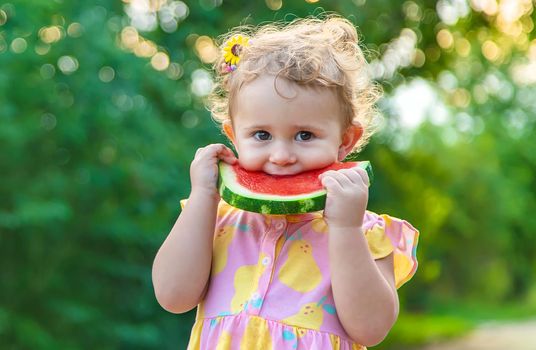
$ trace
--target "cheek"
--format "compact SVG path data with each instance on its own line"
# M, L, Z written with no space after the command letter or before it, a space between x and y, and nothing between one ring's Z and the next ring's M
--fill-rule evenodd
M318 160L323 159L327 159L336 158L338 154L339 150L336 144L325 142L327 143L322 143L317 145L313 148L307 149L305 153L307 157L313 160L316 159Z
M263 163L259 157L241 156L239 154L239 162L240 166L249 171L255 171L262 170Z
M261 153L253 148L243 144L241 145L237 145L236 148L238 155L239 160L239 164L245 169L251 171L257 170L261 170L263 162L263 157Z
M329 145L325 145L322 147L318 147L305 153L302 159L303 163L308 167L314 168L318 168L330 165L333 163L338 161L339 152L338 148Z

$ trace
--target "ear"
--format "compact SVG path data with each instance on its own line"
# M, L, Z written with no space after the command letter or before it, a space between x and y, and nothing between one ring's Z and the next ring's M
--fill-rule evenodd
M351 152L355 145L363 135L363 127L358 123L356 124L351 124L344 132L342 138L342 142L340 146L339 145L338 160L340 161L344 160L347 155Z
M233 124L229 121L225 121L222 123L222 127L225 134L232 143L235 144L235 137L232 125Z

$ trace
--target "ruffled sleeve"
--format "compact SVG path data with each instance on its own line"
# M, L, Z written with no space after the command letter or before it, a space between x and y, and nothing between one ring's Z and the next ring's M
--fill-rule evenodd
M392 253L394 258L394 271L396 288L398 288L414 276L417 267L416 250L418 242L419 232L411 224L404 220L385 215L378 215L371 212L367 212L364 225L365 233L373 259L380 259L385 257Z

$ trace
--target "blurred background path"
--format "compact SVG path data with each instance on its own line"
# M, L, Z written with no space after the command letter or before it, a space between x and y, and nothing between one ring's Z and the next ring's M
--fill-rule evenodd
M472 333L462 338L445 343L429 345L422 350L502 350L506 349L525 350L532 350L536 349L536 320L529 320L529 321L505 323L490 323L484 324L478 328Z

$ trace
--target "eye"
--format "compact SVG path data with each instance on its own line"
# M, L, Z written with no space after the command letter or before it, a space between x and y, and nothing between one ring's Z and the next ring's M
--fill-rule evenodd
M298 141L308 141L312 139L314 135L310 132L306 131L301 131L296 134L295 139Z
M254 138L260 141L266 141L271 139L271 136L269 132L262 130L258 131L256 131L253 135Z

